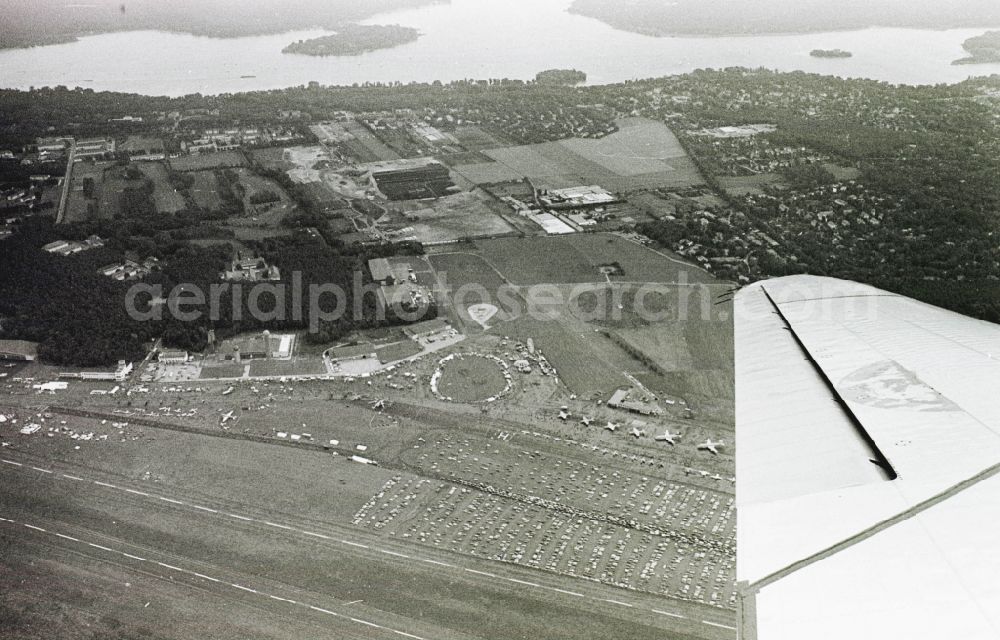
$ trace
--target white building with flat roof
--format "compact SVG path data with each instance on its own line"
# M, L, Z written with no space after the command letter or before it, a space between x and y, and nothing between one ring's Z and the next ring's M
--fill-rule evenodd
M189 360L189 355L187 351L177 350L166 350L158 352L157 360L159 363L168 364L184 364Z
M59 374L59 378L70 379L75 379L93 381L109 381L124 382L133 371L134 365L121 359L114 371L96 371L74 372L64 372Z
M549 213L541 213L528 216L541 227L549 235L562 235L575 233L574 229L563 221Z

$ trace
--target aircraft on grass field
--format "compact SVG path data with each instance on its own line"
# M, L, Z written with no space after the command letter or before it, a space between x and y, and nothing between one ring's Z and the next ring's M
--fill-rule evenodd
M709 452L714 455L718 455L719 452L718 449L724 447L725 443L724 441L714 442L710 439L703 443L697 446L698 450L705 450Z
M671 445L676 445L676 441L680 439L680 434L671 434L668 428L663 434L655 436L654 439L656 441L666 442Z

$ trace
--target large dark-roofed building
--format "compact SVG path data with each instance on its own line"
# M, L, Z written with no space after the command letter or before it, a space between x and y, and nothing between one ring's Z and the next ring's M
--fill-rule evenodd
M440 163L433 162L423 166L415 167L374 170L372 176L379 190L390 200L406 200L441 197L453 191L454 185L450 178L449 169Z

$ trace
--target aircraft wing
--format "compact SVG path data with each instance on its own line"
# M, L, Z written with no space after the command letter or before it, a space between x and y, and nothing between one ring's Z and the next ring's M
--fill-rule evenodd
M763 640L903 637L914 640L948 637L975 639L1000 637L1000 537L992 534L1000 515L1000 409L994 397L1000 386L1000 326L978 321L864 285L826 278L797 276L753 284L736 297L736 442L739 577L743 604L743 637Z

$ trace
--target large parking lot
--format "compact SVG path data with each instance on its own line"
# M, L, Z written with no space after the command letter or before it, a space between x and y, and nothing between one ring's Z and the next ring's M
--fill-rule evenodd
M581 472L580 465L558 465L549 471L523 470L523 480L541 490L543 484L558 489L543 498L536 494L497 489L486 491L449 482L412 477L392 479L357 512L353 523L423 544L632 589L723 607L734 606L734 557L725 544L735 545L733 497L655 480L600 473L595 466ZM572 506L581 495L594 498L593 511ZM643 526L624 526L632 515ZM601 509L610 502L618 508L610 512ZM450 454L448 461L455 462L457 457Z

